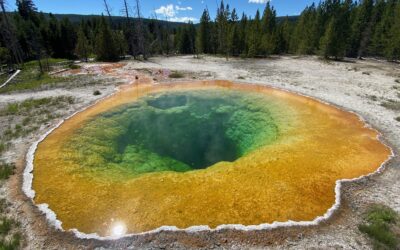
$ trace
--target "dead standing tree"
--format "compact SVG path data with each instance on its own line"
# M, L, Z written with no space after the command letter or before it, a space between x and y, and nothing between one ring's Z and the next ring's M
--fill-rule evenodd
M140 2L139 0L135 0L136 6L136 10L137 20L135 23L137 36L138 48L139 55L142 54L144 60L148 60L147 59L146 43L144 33L145 31L143 27L143 22L141 16L140 6Z
M0 0L1 13L2 13L1 17L0 32L1 35L4 41L3 41L7 48L11 53L13 58L13 61L17 64L23 64L23 53L16 36L14 30L14 28L9 19L5 8L5 2L4 0Z
M128 42L129 52L132 56L134 53L135 44L134 39L134 33L129 12L129 7L127 1L128 0L124 0L124 8L123 13L125 14L126 20L126 35Z
M105 10L109 18L110 25L112 25L112 19L111 10L107 2L107 0L103 0L104 4Z

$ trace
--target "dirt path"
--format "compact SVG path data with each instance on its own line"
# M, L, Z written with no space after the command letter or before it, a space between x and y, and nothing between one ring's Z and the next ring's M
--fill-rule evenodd
M84 67L85 72L73 72L97 74L97 77L113 77L123 82L130 83L135 82L137 76L149 75L148 81L161 82L173 81L167 77L169 71L178 71L185 76L180 80L197 79L223 79L241 82L265 84L318 98L362 115L368 123L382 132L386 141L396 149L400 149L400 123L395 118L400 117L399 107L400 93L400 70L399 65L369 60L353 62L336 62L328 63L312 58L300 58L286 57L263 60L248 60L232 59L228 62L222 58L209 57L198 59L187 57L154 58L147 62L129 62L125 65L112 66L90 65ZM266 247L281 249L318 248L371 249L370 241L356 228L362 220L362 214L370 203L382 203L400 212L400 161L398 157L391 162L383 174L343 185L343 205L331 220L317 227L281 229L251 232L224 231L220 232L184 233L161 232L157 234L135 237L114 242L102 242L91 240L78 240L70 233L58 232L47 226L46 220L24 196L20 191L21 175L24 165L23 158L28 147L40 133L46 131L46 126L35 135L14 141L14 147L4 155L7 160L19 160L17 173L0 193L1 196L9 195L16 217L20 220L28 238L26 248L31 249L45 248L49 249L92 248L101 247L113 249L136 248L234 248L239 249L249 247L261 248ZM62 88L38 92L7 95L0 95L0 105L32 98L67 95L75 96L78 100L72 109L65 110L65 116L88 105L101 97L93 95L94 87L78 87L70 89ZM113 92L116 85L110 82L101 86L103 96ZM386 102L392 103L391 109L381 105Z

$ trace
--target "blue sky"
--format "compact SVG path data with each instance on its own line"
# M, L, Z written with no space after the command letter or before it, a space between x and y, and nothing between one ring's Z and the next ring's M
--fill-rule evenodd
M191 20L197 23L204 8L208 7L212 16L214 16L220 0L141 0L142 13L144 17L151 17L157 15L158 19L167 19L173 21L186 21ZM103 0L33 0L40 11L47 12L67 14L100 14L104 12ZM299 14L305 7L313 2L312 0L272 0L271 3L277 11L278 16L295 15ZM253 17L257 9L263 10L266 0L224 0L225 4L229 4L231 8L235 7L239 13L244 12ZM122 6L123 0L107 0L112 9L113 15L121 15ZM6 0L8 9L10 10L15 9L15 0ZM134 0L127 0L133 10Z

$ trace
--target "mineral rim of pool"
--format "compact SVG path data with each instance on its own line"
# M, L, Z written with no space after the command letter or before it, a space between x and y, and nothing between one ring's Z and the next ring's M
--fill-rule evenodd
M391 154L391 150L378 140L378 132L367 127L356 115L306 97L267 87L218 81L162 85L142 85L126 87L117 93L67 120L38 145L34 160L33 185L36 195L34 200L36 204L47 204L61 222L64 230L76 229L84 233L96 233L101 236L111 236L115 228L126 228L126 233L142 233L164 226L174 226L184 229L192 226L207 225L212 228L227 224L257 225L267 223L291 221L311 221L322 215L335 204L335 186L337 180L356 178L376 171Z

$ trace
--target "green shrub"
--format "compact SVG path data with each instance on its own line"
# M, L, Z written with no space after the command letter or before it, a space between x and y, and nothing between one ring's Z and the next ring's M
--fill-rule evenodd
M18 91L27 90L37 89L41 87L46 85L51 86L58 83L65 81L65 78L61 77L53 77L46 73L42 74L38 74L37 72L33 72L30 70L23 70L12 82L5 87L1 89L0 88L0 93L5 93Z
M0 111L0 115L23 115L21 114L29 115L30 112L35 109L52 106L59 105L65 103L72 104L76 101L75 100L72 96L58 96L60 97L49 98L33 99L29 99L19 103L14 103L8 104L8 105L4 110Z
M0 221L0 235L4 235L9 234L7 233L11 230L13 223L13 221L6 218L2 218Z
M395 211L390 208L380 205L373 205L368 211L365 215L365 219L367 223L359 225L359 230L369 236L373 241L375 249L396 249L399 243L399 235L395 234L393 228L398 226L398 215Z
M400 102L398 101L393 100L389 100L389 101L384 102L380 105L388 109L394 110L396 111L400 110Z
M21 236L19 233L15 233L10 240L6 241L8 240L4 240L6 239L0 240L0 249L3 250L15 250L20 248L21 242Z
M15 166L11 164L1 164L0 167L0 180L5 180L9 178L14 172L14 168Z
M19 108L18 104L14 103L10 104L9 104L6 109L6 113L9 115L13 115L18 113L19 112Z
M169 75L169 78L182 78L185 76L183 74L177 71L173 72Z
M94 96L98 96L102 94L99 90L95 90L93 93Z
M82 67L80 65L74 64L70 64L69 67L71 69L79 69Z
M28 125L31 121L31 117L27 117L23 119L22 123L24 126Z
M4 152L6 149L6 145L2 142L0 142L0 154Z

